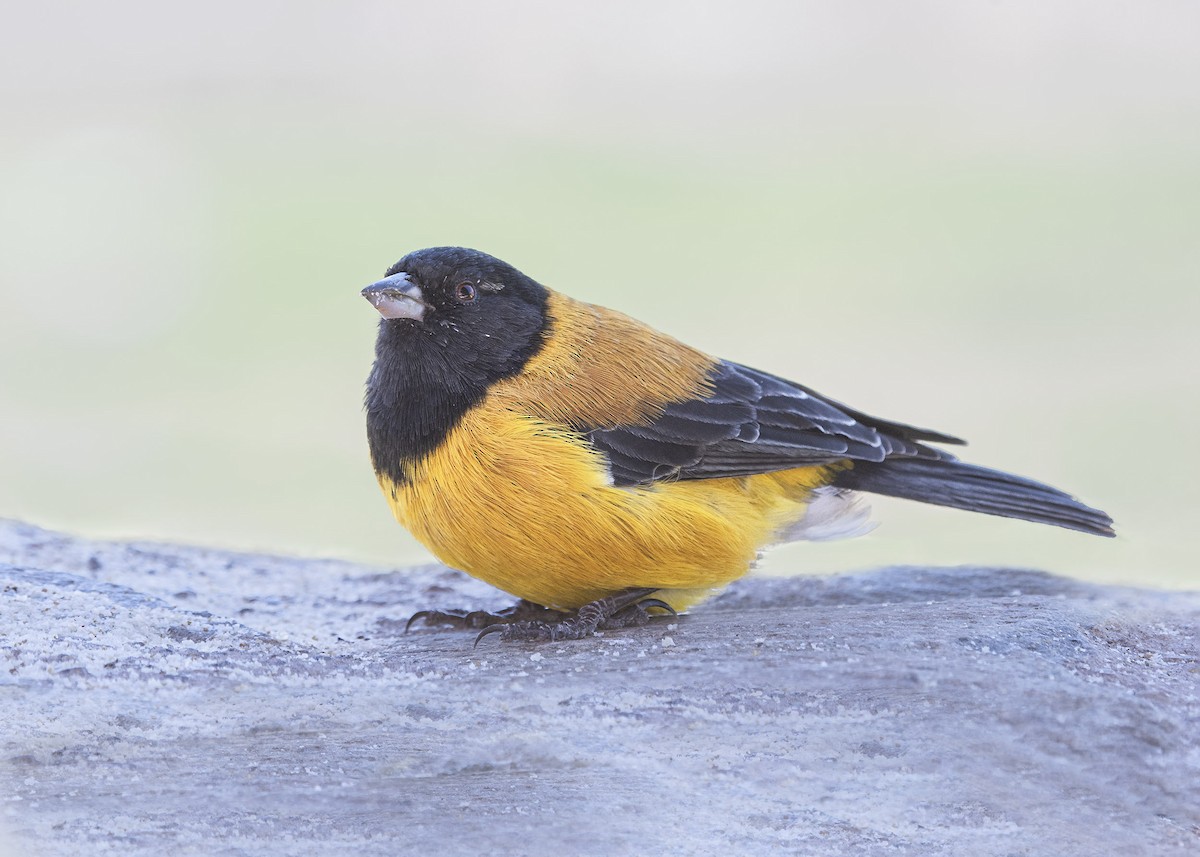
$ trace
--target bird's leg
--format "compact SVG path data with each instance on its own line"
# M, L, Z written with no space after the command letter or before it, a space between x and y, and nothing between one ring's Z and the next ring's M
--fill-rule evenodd
M660 600L645 598L656 590L652 588L631 588L584 605L571 616L553 621L540 620L522 621L485 627L476 639L476 646L485 636L498 632L503 640L538 641L552 641L584 638L592 635L598 630L605 630L644 625L649 619L648 608L660 608L674 613L670 606Z
M460 629L478 629L512 623L534 621L552 621L557 618L561 618L563 614L559 611L544 607L528 600L522 599L510 607L491 613L484 611L452 610L424 610L411 615L405 626L406 634L413 624L421 620L428 626L445 625Z

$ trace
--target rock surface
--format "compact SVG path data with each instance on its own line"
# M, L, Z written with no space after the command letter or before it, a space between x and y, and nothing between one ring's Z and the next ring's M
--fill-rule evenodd
M503 606L506 597L439 566L386 572L345 564L160 545L87 542L13 522L0 522L0 794L12 852L39 855L754 854L1200 854L1200 595L1098 587L1025 570L896 568L836 577L745 581L687 616L579 642L540 645L484 643L472 651L470 634L445 630L403 631L403 619L424 606Z

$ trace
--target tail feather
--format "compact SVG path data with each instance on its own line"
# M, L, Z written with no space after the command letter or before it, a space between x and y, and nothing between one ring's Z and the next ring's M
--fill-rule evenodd
M1086 506L1062 491L1026 478L957 461L904 458L892 458L879 462L855 462L853 468L841 472L833 484L837 487L910 499L954 508L1048 524L1109 537L1114 535L1112 519L1102 511Z

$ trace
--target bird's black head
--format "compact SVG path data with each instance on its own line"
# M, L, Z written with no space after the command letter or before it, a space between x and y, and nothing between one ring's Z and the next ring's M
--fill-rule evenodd
M361 291L382 315L380 338L402 348L422 348L430 342L415 343L409 340L428 340L443 349L445 358L478 371L484 369L493 381L516 371L539 346L546 322L547 290L508 264L482 252L458 247L439 247L414 251L390 267L384 279Z
M390 267L384 279L363 289L362 293L383 316L376 345L376 360L367 384L368 432L375 466L402 482L402 462L414 461L435 448L469 408L483 399L490 384L516 374L541 347L547 329L547 290L505 262L478 251L456 247L436 247L412 252Z

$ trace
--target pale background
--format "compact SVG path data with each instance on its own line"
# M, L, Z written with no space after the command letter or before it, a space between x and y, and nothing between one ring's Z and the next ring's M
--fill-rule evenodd
M390 517L368 468L360 403L377 317L357 292L409 249L446 242L478 247L573 295L617 307L711 352L794 378L869 412L966 436L968 459L1045 479L1112 513L1117 541L883 499L874 502L881 528L858 542L791 546L771 553L767 572L830 571L899 563L989 563L1039 567L1101 581L1200 587L1192 536L1197 514L1200 316L1200 5L1182 2L856 3L254 3L220 1L187 5L150 2L7 4L0 52L0 514L89 535L133 536L400 565L424 560L424 552Z

